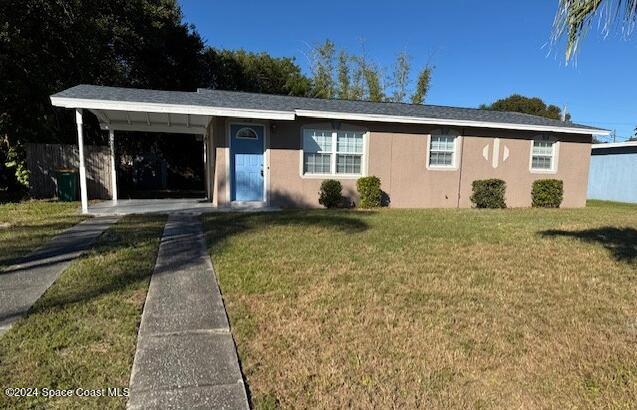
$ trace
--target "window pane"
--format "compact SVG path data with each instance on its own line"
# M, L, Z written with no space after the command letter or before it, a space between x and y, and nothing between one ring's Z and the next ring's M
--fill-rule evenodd
M239 130L236 135L236 138L249 139L258 139L258 137L256 133L253 129L245 127Z
M453 156L455 149L455 137L448 135L432 135L431 140L429 154L429 165L436 166L453 166Z
M331 154L304 153L304 173L321 174L326 174L330 173Z
M345 155L339 154L337 156L336 163L337 173L344 174L361 174L361 155Z
M551 170L554 150L554 141L537 140L533 142L532 155L532 161L531 165L532 169Z
M431 139L431 150L434 151L438 151L441 149L441 145L440 136L432 136Z
M450 136L438 135L431 135L431 146L430 150L435 151L447 151L454 152L454 143L455 137Z
M537 169L552 169L552 157L550 156L538 156L534 155L532 158L532 168Z
M325 130L315 130L305 129L303 132L303 148L305 152L330 152L332 149L332 132Z
M430 153L430 165L439 166L453 166L453 153L450 152L432 151Z
M553 142L551 141L534 141L533 148L533 154L536 155L544 155L551 156L553 152Z
M337 151L341 153L349 153L362 154L363 150L363 132L339 131L337 134Z

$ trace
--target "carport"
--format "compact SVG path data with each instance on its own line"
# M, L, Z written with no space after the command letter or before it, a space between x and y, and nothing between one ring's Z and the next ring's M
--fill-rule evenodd
M210 200L210 175L209 152L211 152L209 133L209 126L212 116L194 112L186 107L168 107L157 104L147 104L121 101L80 100L82 99L51 96L53 105L68 108L74 108L76 121L79 152L79 168L81 201L83 213L88 213L88 200L86 182L86 173L84 153L83 118L85 111L89 111L97 117L101 129L108 131L111 160L112 186L112 200L114 206L118 201L115 155L116 131L140 131L147 132L193 134L202 135L203 143L206 195Z
M242 101L252 96L240 94L241 100L237 100L237 94L225 92L215 94L209 90L199 89L195 92L153 90L98 86L84 84L67 89L51 96L51 103L56 106L75 110L79 156L80 189L83 213L89 213L84 152L83 116L87 112L94 114L99 122L100 128L108 131L111 157L111 172L115 173L115 145L117 141L117 131L138 131L150 133L171 133L201 135L203 142L203 148L205 180L206 206L211 208L215 191L219 186L227 185L226 172L215 181L215 163L218 155L223 155L221 162L230 154L227 149L216 152L215 141L224 145L224 131L216 127L218 135L213 135L214 124L218 118L232 119L241 122L279 120L294 120L296 114L286 106L281 106L280 102L271 102L267 105L277 105L276 109L265 108L261 101ZM113 182L113 196L111 206L118 204L116 178L112 178ZM256 205L266 206L267 202L265 198ZM233 205L252 207L251 203L244 204L240 203ZM138 204L129 203L124 205L137 206ZM263 148L267 146L263 139ZM99 204L102 208L107 205Z

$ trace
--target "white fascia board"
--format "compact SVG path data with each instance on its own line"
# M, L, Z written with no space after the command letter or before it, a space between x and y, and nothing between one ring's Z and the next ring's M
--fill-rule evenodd
M187 105L167 104L120 101L72 98L51 96L51 101L54 106L69 108L79 108L95 110L106 110L146 112L221 116L240 118L267 119L276 120L294 120L295 116L306 117L345 120L422 124L492 128L583 134L588 135L610 135L610 131L599 129L588 129L572 127L560 127L536 125L487 122L463 120L454 120L419 117L385 115L375 114L362 114L307 110L283 111L212 107Z
M553 132L583 134L590 135L609 135L610 131L598 129L588 129L572 127L560 127L536 125L501 123L461 120L453 120L432 118L368 114L364 114L302 110L295 110L296 115L300 117L307 117L331 119L359 121L370 121L385 122L438 125L450 126L492 128Z
M67 108L77 108L93 110L106 110L140 112L168 113L234 117L239 118L270 119L275 120L294 120L295 116L294 112L288 111L245 109L185 105L122 101L69 98L51 96L52 105Z
M637 141L625 141L627 142L612 143L608 143L592 144L592 149L616 148L621 147L637 147Z

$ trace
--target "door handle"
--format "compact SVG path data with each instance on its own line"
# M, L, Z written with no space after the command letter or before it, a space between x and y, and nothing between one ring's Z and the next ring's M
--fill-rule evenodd
M263 178L264 174L263 169L262 168L260 172L260 173Z

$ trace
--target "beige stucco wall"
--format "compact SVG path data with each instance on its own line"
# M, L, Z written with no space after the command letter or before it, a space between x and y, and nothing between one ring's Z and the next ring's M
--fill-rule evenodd
M473 128L455 128L460 135L457 151L457 170L435 170L427 168L427 146L429 133L439 127L423 125L408 125L381 123L341 123L334 125L360 127L369 131L367 146L367 174L380 177L383 190L389 195L391 207L406 208L431 207L470 207L471 184L474 179L501 178L507 182L507 205L511 207L525 207L531 204L530 190L533 180L541 178L558 178L564 181L565 196L562 207L577 207L585 205L590 153L590 135L546 134L559 141L557 172L549 174L537 174L530 171L530 154L532 138L539 134L531 132ZM305 125L331 127L330 121L305 119L306 120L263 122L266 126L266 179L270 205L285 207L318 207L318 191L323 178L305 177L301 175L301 127ZM232 119L218 118L214 122L215 160L214 205L227 206L227 124ZM357 203L355 179L341 179L344 195ZM495 138L499 139L498 166L493 168L492 157ZM488 152L488 160L482 155L486 145ZM508 159L503 161L504 149L508 150Z
M471 184L473 180L489 178L501 178L507 183L506 202L508 207L526 207L531 206L531 186L535 179L552 178L561 179L564 183L564 194L563 207L585 207L590 155L590 143L583 142L582 136L564 135L554 135L558 141L557 152L557 169L555 173L535 172L530 170L530 154L532 146L532 136L513 132L474 129L465 131L464 142L463 170L460 193L460 207L470 207ZM488 147L489 161L492 157L494 137L501 135L499 146L499 162L497 168L493 167L491 162L484 159L483 154L484 146ZM505 146L509 150L509 157L506 161L502 161Z
M271 127L269 146L269 196L271 204L284 207L318 207L318 196L320 185L324 178L306 177L301 177L301 121L292 122L277 122L275 127ZM340 179L343 186L343 195L357 201L356 194L355 179Z

